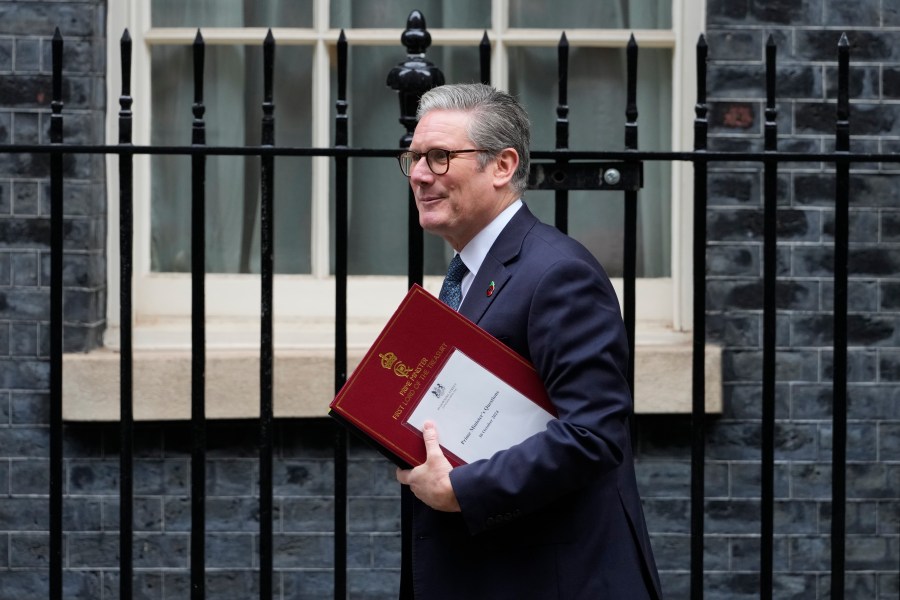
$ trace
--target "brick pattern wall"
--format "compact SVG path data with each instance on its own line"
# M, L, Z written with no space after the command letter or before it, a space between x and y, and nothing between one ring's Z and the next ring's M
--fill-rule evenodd
M826 151L834 147L837 76L837 43L846 31L851 51L851 150L859 152L896 152L898 137L897 41L900 1L860 0L753 1L709 0L706 37L709 45L710 148L715 149L763 149L765 45L770 35L778 47L777 92L779 150ZM775 503L775 584L777 597L827 598L830 582L832 341L834 192L834 166L818 163L789 163L781 166L778 195L778 292ZM900 338L900 316L895 298L899 271L896 225L900 211L897 164L855 164L851 184L849 318L847 566L847 598L897 598L900 549L900 391L896 368ZM707 558L709 598L756 597L758 559L762 340L762 170L757 164L712 164L710 178L707 308L709 312L708 335L726 345L723 363L725 410L721 418L711 420L708 445Z
M852 41L853 150L892 151L899 149L900 63L896 50L900 0L709 0L707 37L710 48L711 147L762 148L763 48L770 33L779 45L779 145L787 151L833 148L836 43L844 29ZM782 170L779 183L779 340L777 404L775 581L777 598L828 598L831 467L830 358L832 174L826 165L792 164ZM892 165L874 164L855 167L851 220L851 313L847 598L897 598L900 554L900 337L896 326L900 300L900 210ZM725 412L708 420L705 580L707 598L758 598L761 329L761 171L755 164L714 165L710 175L709 336L725 345ZM49 200L45 158L0 156L0 475L0 598L46 598L48 453L47 350ZM15 1L0 2L0 78L15 76L16 85L0 85L0 141L29 142L47 139L51 23L58 23L66 40L65 134L68 141L103 142L105 33L103 0ZM275 557L277 598L330 598L333 574L333 428L328 422L279 421L275 455ZM164 600L189 596L190 438L186 424L145 423L137 426L135 470L135 598ZM118 432L111 425L68 425L65 443L65 598L94 600L118 598ZM255 597L258 535L256 429L252 422L210 422L207 521L208 596L219 599ZM690 418L643 416L638 419L638 478L667 597L689 597ZM80 157L68 162L66 188L66 347L82 352L99 344L105 300L103 159ZM351 598L396 598L399 545L398 493L391 465L367 449L353 443L349 471L349 583Z
M0 155L0 598L46 598L48 553L48 501L49 409L48 405L49 351L49 222L50 202L47 155ZM58 25L65 39L64 134L67 142L102 143L105 101L105 3L101 0L74 2L0 2L0 143L33 144L49 142L53 26ZM100 344L105 308L105 217L104 158L80 156L65 160L64 230L66 251L64 279L65 343L68 351L86 351ZM100 498L72 496L66 500L66 528L73 532L101 530ZM90 582L101 579L72 570L66 574L66 597L101 598ZM66 455L80 457L81 442L67 443Z
M335 426L331 422L286 420L276 426L276 456L274 468L274 509L275 597L322 600L333 596L333 455ZM189 424L141 424L137 425L135 446L134 597L142 600L187 599L190 588L190 475L191 447ZM107 600L119 598L118 563L119 474L117 426L88 424L67 427L64 513L65 599ZM258 558L255 552L259 538L257 425L253 422L214 422L209 423L208 440L206 527L207 598L241 600L258 596ZM394 467L369 449L352 444L347 490L349 495L348 586L353 598L395 598L398 586L399 542L399 491L394 478ZM0 598L46 598L48 541L46 460L21 445L10 450L18 456L3 463L12 466L2 479L11 483L9 493L0 499L0 534L4 539L0 552Z

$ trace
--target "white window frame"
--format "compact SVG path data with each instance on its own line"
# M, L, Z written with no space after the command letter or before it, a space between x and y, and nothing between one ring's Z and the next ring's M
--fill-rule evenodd
M276 346L283 348L322 348L333 346L334 278L329 272L329 189L332 185L331 158L314 157L312 173L312 272L308 275L276 275L275 284ZM153 273L150 268L150 179L148 155L134 156L134 343L136 349L185 349L190 347L190 273ZM150 138L150 46L157 44L191 44L197 31L189 28L150 28L150 2L141 0L108 3L107 144L118 142L119 96L121 92L120 36L127 27L133 40L132 56L133 140L136 145L148 145ZM672 87L673 95L672 150L691 150L696 86L695 47L705 21L705 0L673 0L673 30L565 30L570 46L624 47L632 32L641 48L671 48L673 52ZM672 228L671 277L637 280L638 343L643 335L690 330L692 287L692 164L675 162L672 169ZM258 348L259 275L206 275L207 340L210 345L221 348ZM331 147L330 126L335 111L330 98L330 59L341 30L329 27L329 0L314 0L312 29L272 29L277 44L313 46L312 146ZM366 348L406 291L406 277L362 276L349 278L350 347ZM507 53L513 46L556 46L561 32L553 29L508 29L508 0L492 0L492 27L486 31L492 44L492 84L505 89L509 80ZM118 157L107 157L108 255L107 347L119 346L119 200ZM399 42L402 26L395 29L345 29L349 44L397 46L398 63L405 52ZM267 29L201 28L206 44L262 43ZM484 33L483 29L430 29L433 47L445 45L478 45ZM426 276L425 287L437 292L441 278ZM621 291L621 279L613 282Z

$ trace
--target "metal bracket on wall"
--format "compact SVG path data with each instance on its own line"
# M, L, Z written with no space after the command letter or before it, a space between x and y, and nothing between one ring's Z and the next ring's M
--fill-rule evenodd
M555 162L531 162L528 186L530 190L595 190L618 191L637 191L643 186L643 171L641 162L571 162L562 164Z

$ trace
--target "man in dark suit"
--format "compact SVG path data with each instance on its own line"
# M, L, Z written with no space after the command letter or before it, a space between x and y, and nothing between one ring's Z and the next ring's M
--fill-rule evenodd
M535 218L521 200L527 184L530 126L524 110L512 96L481 84L440 86L422 96L419 120L409 151L400 156L401 168L410 179L423 229L445 238L465 264L460 312L534 364L559 415L543 431L488 459L453 468L443 454L434 424L424 426L427 462L409 470L398 470L396 478L413 492L411 551L402 578L401 595L419 600L509 599L514 600L591 599L638 600L662 597L636 484L629 430L632 402L626 378L627 345L617 297L603 268L581 244Z

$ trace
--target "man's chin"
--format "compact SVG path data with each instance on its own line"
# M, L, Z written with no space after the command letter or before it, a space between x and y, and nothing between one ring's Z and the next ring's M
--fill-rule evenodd
M433 215L424 214L420 212L419 225L427 232L436 235L441 235L442 230L444 229L445 223L441 220L433 218Z

